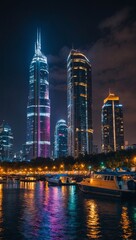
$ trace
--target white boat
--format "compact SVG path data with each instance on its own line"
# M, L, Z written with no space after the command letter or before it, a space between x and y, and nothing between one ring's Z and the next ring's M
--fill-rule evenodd
M62 176L56 175L58 176L54 176L47 178L47 181L49 185L60 186L65 185L69 186L67 185L75 185L76 183L76 181L71 178L73 177L66 176Z
M84 192L89 193L101 195L111 196L118 197L136 196L136 173L128 172L95 172L93 175L88 178L84 178L79 184L78 182L79 189Z

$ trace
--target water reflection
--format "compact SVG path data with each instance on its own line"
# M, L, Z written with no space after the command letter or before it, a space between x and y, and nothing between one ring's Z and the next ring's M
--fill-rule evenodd
M34 182L20 182L20 188L25 189L23 188L28 189L34 190L35 188L36 183Z
M3 221L3 210L2 206L3 198L3 186L4 185L0 184L0 234L3 230L2 226L1 228Z
M48 228L48 238L46 239L55 239L55 237L61 238L63 235L63 231L65 223L64 219L63 219L65 207L65 203L63 200L64 193L65 189L64 187L60 188L61 187L52 187L48 190L48 194L45 199L45 209L44 207L45 212L48 216L48 219L46 224L46 228Z
M100 225L100 221L98 213L98 207L95 201L93 200L89 200L91 201L87 201L85 206L87 210L87 236L91 239L99 239L101 236Z
M117 231L119 225L120 219L121 208L120 201L115 200L117 199L112 200L108 198L105 198L97 196L96 198L88 197L85 198L84 202L84 206L86 210L86 215L85 213L86 219L87 233L88 239L104 239L102 240L108 239L112 240L117 239L121 239L120 237L120 233L121 232Z
M126 239L135 239L136 221L136 203L129 204L118 201L101 198L93 198L83 194L77 190L76 186L49 187L45 182L22 182L17 185L0 185L0 239L12 240L80 240L99 239L106 240L119 239L117 240Z
M122 207L121 219L120 223L122 228L123 233L122 234L122 239L128 239L126 240L130 239L134 239L132 237L133 234L132 229L132 225L128 215L128 208L125 206Z

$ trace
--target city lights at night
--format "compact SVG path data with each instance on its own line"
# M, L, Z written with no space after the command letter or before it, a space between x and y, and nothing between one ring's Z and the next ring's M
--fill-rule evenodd
M44 1L29 3L19 3L15 1L13 3L9 2L4 4L1 10L1 52L1 63L0 78L1 82L0 119L0 123L4 120L11 126L15 138L14 147L17 152L26 141L26 108L28 100L29 88L29 68L34 52L34 47L36 40L37 28L39 27L41 31L41 39L42 51L48 59L49 73L49 81L51 105L51 145L53 144L55 124L60 118L67 119L67 68L66 61L69 53L72 48L77 49L83 53L89 60L92 67L92 77L93 89L92 93L93 99L93 127L94 131L93 138L93 142L98 145L100 152L101 146L101 108L103 104L103 100L107 95L109 89L120 97L120 100L124 107L124 134L125 140L130 145L135 143L136 121L135 110L135 78L136 74L135 61L135 41L136 37L135 32L135 9L132 1L115 2L113 4L107 3L90 4L87 0L85 4L76 4L70 2L66 8L64 3L60 5L55 2L53 8L51 2L44 8ZM6 16L3 14L6 10Z
M136 235L136 104L135 96L136 88L136 6L134 0L114 1L54 1L37 0L11 1L7 0L2 3L0 9L0 24L1 28L0 47L0 240L89 240L93 239L114 240L136 240Z

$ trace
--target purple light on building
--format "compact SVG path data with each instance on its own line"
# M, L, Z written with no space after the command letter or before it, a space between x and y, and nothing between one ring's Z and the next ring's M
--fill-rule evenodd
M45 57L41 51L41 37L39 32L37 32L37 41L35 47L35 53L30 65L29 90L28 102L27 109L27 140L26 144L29 148L29 155L28 159L30 159L38 157L50 157L50 110L49 87L49 80L48 75L49 77L47 58Z

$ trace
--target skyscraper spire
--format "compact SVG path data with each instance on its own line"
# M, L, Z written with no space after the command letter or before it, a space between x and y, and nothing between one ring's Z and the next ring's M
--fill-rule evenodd
M40 51L41 49L41 33L40 29L37 28L37 46Z
M37 38L35 46L35 53L37 53L41 52L41 32L39 28L37 28Z

